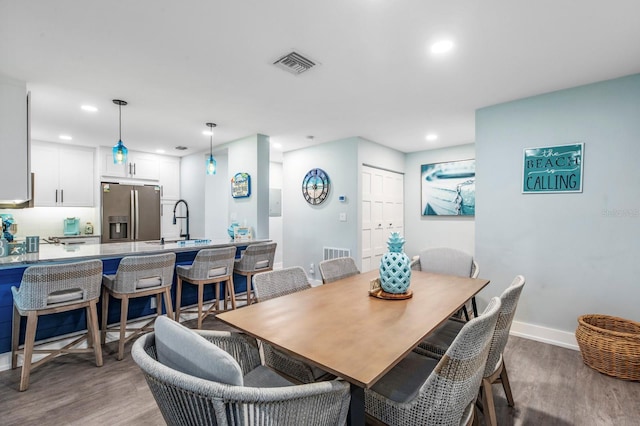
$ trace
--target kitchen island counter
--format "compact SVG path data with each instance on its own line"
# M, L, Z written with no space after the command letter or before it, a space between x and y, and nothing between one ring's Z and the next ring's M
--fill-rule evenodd
M40 243L39 252L19 255L0 257L0 270L9 267L23 267L27 265L44 262L58 262L77 261L91 259L98 259L121 258L128 255L155 254L169 251L174 252L186 252L208 248L213 248L231 245L242 246L271 241L267 239L258 239L240 242L227 239L217 240L196 240L167 242L161 245L159 241L130 242L99 244L54 244Z

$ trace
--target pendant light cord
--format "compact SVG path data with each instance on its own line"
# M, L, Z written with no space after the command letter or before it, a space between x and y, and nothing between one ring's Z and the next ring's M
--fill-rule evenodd
M119 105L119 141L121 141L121 108L122 104L121 103L117 104Z

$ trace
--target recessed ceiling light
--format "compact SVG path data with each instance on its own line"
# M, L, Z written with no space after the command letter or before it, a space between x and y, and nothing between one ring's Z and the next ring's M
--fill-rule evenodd
M280 143L274 142L276 143L271 143L271 146L276 149L282 149L282 144Z
M426 135L426 140L429 141L434 141L438 139L438 135L436 134L431 133Z
M446 53L452 50L454 46L454 44L452 40L441 40L432 44L430 49L432 54L441 54Z
M213 131L205 130L201 132L203 133L202 134L207 136L211 136L213 135Z
M96 112L98 111L97 107L89 105L83 105L82 104L81 109L88 112Z
M165 153L165 150L163 149L156 149L156 151L155 152L159 154L161 154Z
M59 134L59 139L66 140L72 140L72 136L63 134L61 134L60 136Z

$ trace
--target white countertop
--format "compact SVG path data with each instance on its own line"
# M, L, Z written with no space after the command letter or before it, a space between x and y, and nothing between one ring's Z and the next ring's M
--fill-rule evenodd
M239 242L227 239L217 240L194 240L186 242L168 242L163 245L156 241L142 242L130 242L99 244L49 244L41 242L39 246L39 252L19 255L0 257L0 268L8 267L41 262L51 262L71 260L82 260L94 258L114 258L130 255L160 253L168 251L177 252L199 250L203 248L212 248L230 245L241 246L270 241L266 239L257 239Z

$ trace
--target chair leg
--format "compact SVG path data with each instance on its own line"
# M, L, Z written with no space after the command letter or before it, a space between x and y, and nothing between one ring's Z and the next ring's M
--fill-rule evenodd
M227 306L227 302L230 301L231 303L232 310L236 310L236 302L234 285L233 278L232 274L225 283L224 293L224 301L223 308L225 311L228 310Z
M252 274L248 273L246 277L246 289L247 305L251 305L252 303Z
M103 287L102 294L102 314L101 323L102 321L101 330L101 337L100 341L103 346L106 342L107 328L108 312L109 298L109 294L105 287Z
M170 287L165 287L165 289L163 293L164 295L164 302L165 306L166 314L169 319L174 319L178 322L178 318L174 315L174 311L172 305Z
M198 283L198 291L197 312L198 317L197 320L197 329L201 329L202 327L203 318L202 313L203 309L204 287L203 283Z
M182 287L182 280L180 276L178 275L177 277L176 290L175 315L175 321L180 322L181 299Z
M91 302L87 312L88 316L87 325L92 342L94 350L96 362L96 366L101 367L103 364L102 349L100 341L100 330L98 326L97 307L97 303L95 300Z
M19 390L24 391L28 389L30 375L31 365L38 319L37 313L34 311L28 312L27 321L27 326L25 335L24 350L24 357L21 375Z
M496 426L497 423L494 400L492 390L492 384L490 380L486 378L482 378L482 395L483 411L485 418L485 424L489 426Z
M124 355L124 349L126 334L126 328L128 312L129 299L126 294L121 300L121 310L120 327L119 334L118 351L117 360L122 360Z
M18 311L18 310L14 303L13 308L12 335L12 349L11 368L13 369L17 368L18 353L21 316Z
M500 377L502 384L508 403L509 407L514 407L515 405L508 377L506 366L503 358L502 365L502 370L500 374Z

